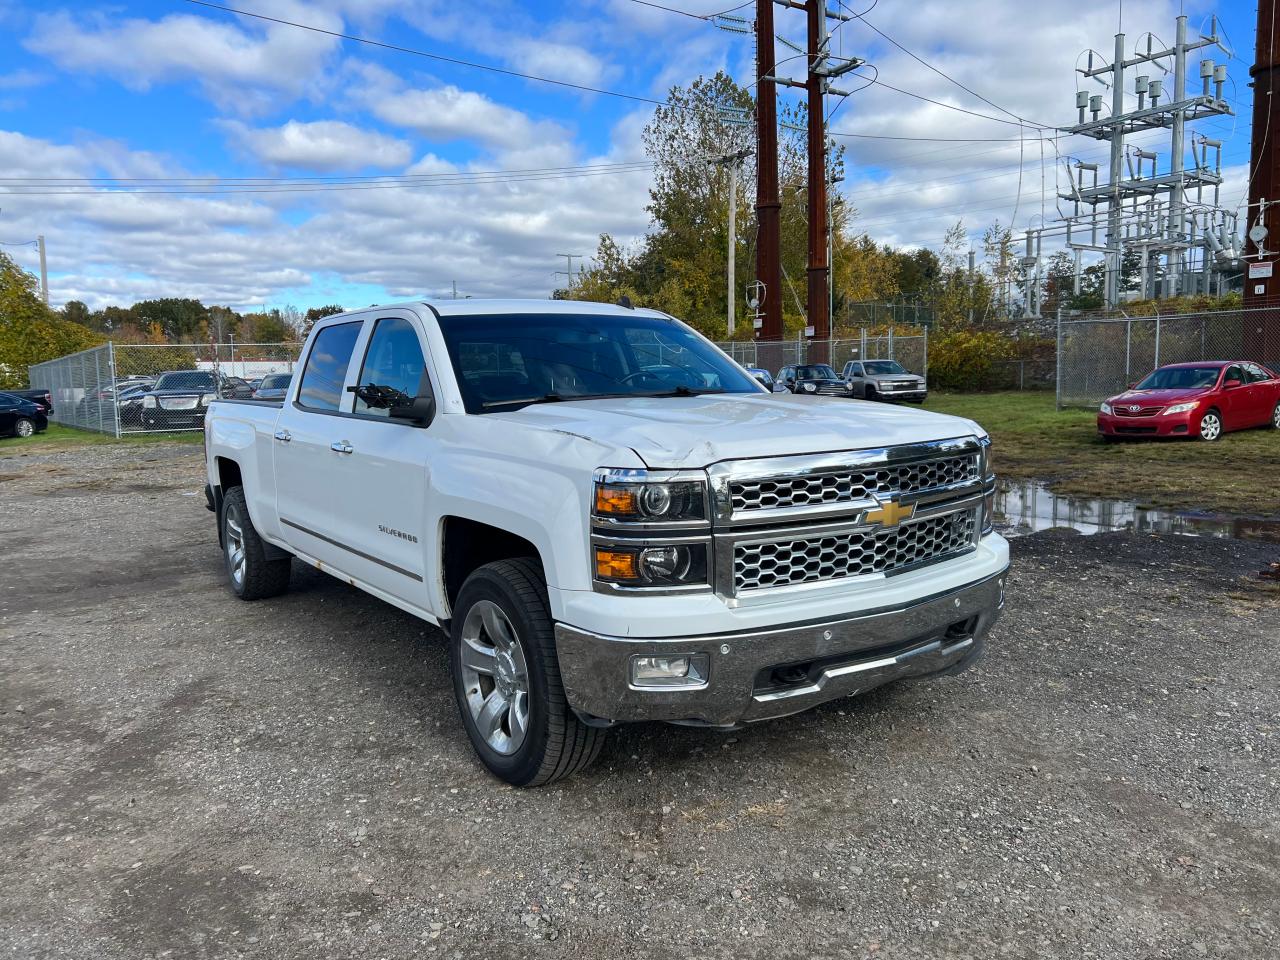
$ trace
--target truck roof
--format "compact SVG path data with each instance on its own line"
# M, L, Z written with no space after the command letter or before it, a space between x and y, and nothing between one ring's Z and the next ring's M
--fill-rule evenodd
M668 316L660 311L644 308L627 308L612 304L582 301L539 299L485 299L469 298L465 299L416 300L374 305L346 311L353 314L398 307L417 307L426 305L442 316L475 316L497 314L584 314L630 316L641 315L663 317Z

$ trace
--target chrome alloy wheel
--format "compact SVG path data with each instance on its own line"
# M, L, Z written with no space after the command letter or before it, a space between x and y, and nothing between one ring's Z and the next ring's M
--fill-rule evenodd
M477 729L490 748L501 755L510 755L519 750L527 734L529 722L529 675L524 652L513 625L501 608L491 600L478 600L468 611L462 632L461 670L467 705Z
M1280 429L1280 403L1278 403L1273 411L1272 422L1275 429Z
M35 433L33 422L26 419L18 419L15 432L17 436L24 438L29 438Z
M1221 420L1218 414L1212 411L1203 414L1200 425L1200 434L1201 438L1207 441L1212 441L1217 439L1222 431L1222 425Z
M226 518L225 547L231 579L238 588L244 584L246 565L246 556L243 530L238 517L230 512Z

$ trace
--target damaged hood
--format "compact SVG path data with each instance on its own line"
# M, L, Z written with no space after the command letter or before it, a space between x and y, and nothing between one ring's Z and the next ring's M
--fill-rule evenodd
M840 398L805 397L782 394L735 394L653 398L649 397L611 398L536 405L508 413L486 415L536 429L544 429L573 434L599 443L632 449L650 468L699 468L724 460L795 455L906 444L973 435L985 437L985 431L972 421L931 412Z

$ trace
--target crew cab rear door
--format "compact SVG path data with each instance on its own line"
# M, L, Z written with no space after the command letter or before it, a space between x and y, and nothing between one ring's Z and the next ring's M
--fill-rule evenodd
M355 497L361 488L350 458L333 447L344 438L342 407L350 396L346 391L350 366L365 324L362 319L337 319L317 325L295 389L290 391L276 424L273 444L277 513L285 539L301 553L341 572L350 564L350 524L343 505Z

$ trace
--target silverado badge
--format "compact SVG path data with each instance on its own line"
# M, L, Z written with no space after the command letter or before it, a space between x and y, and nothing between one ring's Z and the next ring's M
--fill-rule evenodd
M877 523L885 527L894 527L903 521L911 518L915 511L915 503L903 505L896 498L886 501L882 501L877 498L878 507L866 512L863 522L870 523Z

